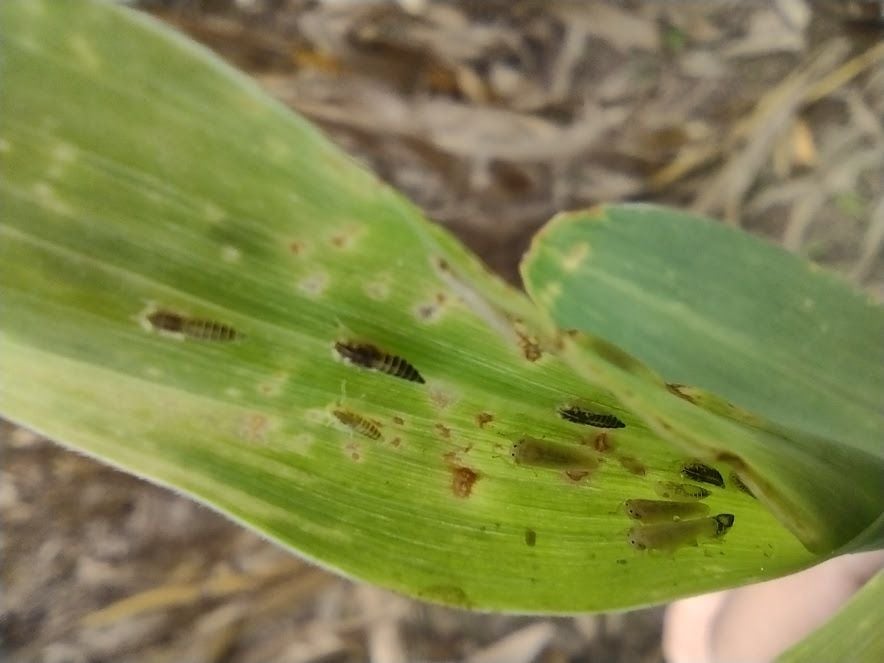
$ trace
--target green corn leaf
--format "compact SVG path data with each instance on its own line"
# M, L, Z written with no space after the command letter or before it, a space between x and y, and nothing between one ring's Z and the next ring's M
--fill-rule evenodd
M777 659L778 663L811 663L819 661L848 661L856 663L877 663L884 660L884 632L882 628L880 616L881 607L884 603L884 572L879 572L848 601L829 621L806 638L785 652Z
M795 258L751 238L683 214L651 206L626 205L558 216L535 240L521 268L529 292L558 325L612 338L660 371L660 378L630 357L620 358L617 366L599 360L599 342L579 336L570 345L571 363L589 380L606 384L665 438L688 453L727 462L780 519L813 551L881 547L881 515L884 510L884 450L873 434L881 431L880 413L871 406L881 395L880 331L884 330L882 310L827 275L813 273ZM827 389L853 419L827 406L811 417ZM738 404L734 405L700 388L676 384L684 381L718 389ZM739 405L755 407L765 418L751 414ZM771 401L765 404L757 399L753 387ZM796 373L794 385L788 386L789 370ZM837 335L819 331L837 325ZM772 385L764 384L767 373L773 373ZM855 372L843 372L842 363Z
M481 609L563 612L625 608L777 576L812 564L870 525L875 499L857 498L834 527L815 506L784 514L743 492L728 474L735 458L713 454L732 436L766 504L804 506L801 485L768 486L755 466L770 463L776 473L793 458L766 448L785 435L692 406L661 387L655 375L596 340L559 336L529 300L491 275L446 232L426 222L413 206L360 168L300 119L202 49L138 13L109 4L8 0L0 5L3 93L0 101L3 327L2 414L85 453L196 498L311 560L343 573L433 601ZM697 451L726 478L723 486L703 484L710 515L733 515L733 527L667 522L634 535L624 500L653 499L683 483L682 466ZM826 472L854 472L855 457L834 446ZM793 459L817 472L820 457L806 456L797 444ZM567 419L596 415L617 428L600 428Z

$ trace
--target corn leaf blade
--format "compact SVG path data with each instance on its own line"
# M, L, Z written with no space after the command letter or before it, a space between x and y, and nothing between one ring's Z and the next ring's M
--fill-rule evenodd
M427 223L411 205L354 164L317 132L204 51L139 14L107 4L12 0L0 6L5 77L0 112L2 256L4 378L0 395L4 415L86 453L194 497L320 564L425 599L464 607L541 612L570 612L628 607L777 576L818 560L758 502L731 485L709 490L711 512L734 514L736 523L725 537L667 551L639 551L629 544L624 499L655 497L657 483L679 481L684 452L670 445L604 385L591 384L560 357L532 303L493 277L447 233ZM558 411L577 400L618 419L625 427L605 431L565 420ZM512 456L526 447L536 456L515 463Z

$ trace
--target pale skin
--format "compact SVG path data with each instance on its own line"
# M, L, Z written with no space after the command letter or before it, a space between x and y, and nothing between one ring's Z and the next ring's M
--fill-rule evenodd
M699 596L675 602L667 608L664 626L664 654L668 663L700 663L761 662L774 660L777 656L827 621L853 594L879 570L884 568L884 550L838 557L799 573L775 580L727 591Z

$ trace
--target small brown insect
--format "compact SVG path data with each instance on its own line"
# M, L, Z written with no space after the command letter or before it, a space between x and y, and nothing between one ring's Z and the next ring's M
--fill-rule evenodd
M632 456L622 454L618 454L617 459L622 467L632 474L639 476L645 476L647 472L647 469L643 463L636 458Z
M720 487L724 487L724 480L721 474L714 468L698 462L693 461L682 464L681 475L688 479Z
M336 342L334 346L336 351L343 357L354 364L368 369L377 371L406 380L423 384L425 380L413 365L403 358L385 352L370 344L360 343Z
M745 493L754 498L755 496L754 494L741 478L739 474L735 471L731 471L729 474L729 478L732 484L738 488L741 491Z
M682 500L701 500L710 496L710 491L700 486L685 483L665 482L656 482L655 489L657 494L665 499Z
M524 534L524 539L527 546L531 547L535 546L537 537L536 531L527 527Z
M602 428L624 428L625 424L615 416L610 414L595 413L576 406L570 406L559 409L559 413L562 418L570 422Z
M343 424L355 432L374 440L382 439L382 435L378 427L372 422L361 415L347 410L339 409L335 409L332 414Z
M159 331L164 331L178 333L195 340L218 341L226 342L241 338L240 334L231 326L211 320L189 318L173 312L160 310L150 314L147 319L153 328Z

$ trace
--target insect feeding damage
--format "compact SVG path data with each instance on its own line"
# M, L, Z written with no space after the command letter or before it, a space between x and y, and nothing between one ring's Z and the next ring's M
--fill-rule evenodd
M173 312L165 310L157 310L147 315L147 320L155 331L166 332L181 335L195 340L225 342L240 339L244 336L231 326L215 321L189 317Z
M350 362L358 366L383 373L409 381L424 384L425 380L414 366L402 357L390 354L369 343L335 342L334 347L338 354Z
M452 479L451 485L453 494L457 497L462 498L467 498L470 496L473 486L480 476L476 471L468 467L451 465Z
M592 426L600 428L624 428L625 424L614 415L601 413L595 413L581 407L575 406L567 406L559 409L559 413L562 418L568 421L579 424Z
M475 415L475 419L476 423L480 428L484 428L488 423L494 422L494 415L486 412L481 412Z
M632 474L638 476L645 476L647 472L647 469L641 461L632 456L624 454L617 454L616 457L622 467Z

